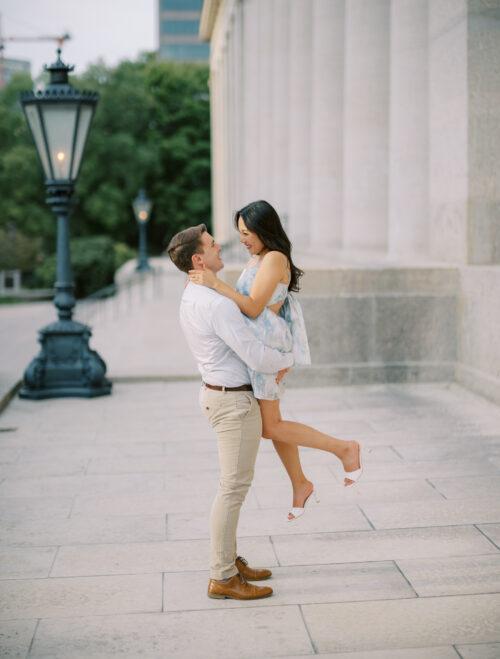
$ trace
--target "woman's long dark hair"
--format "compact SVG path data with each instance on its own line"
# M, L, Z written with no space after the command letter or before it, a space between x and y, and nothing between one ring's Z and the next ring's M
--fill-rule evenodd
M267 249L281 252L288 260L291 272L291 277L288 290L296 292L300 290L299 281L300 277L304 274L302 270L295 266L292 260L291 253L292 246L290 241L284 230L279 217L275 209L267 202L263 200L258 200L247 205L235 213L234 222L238 230L238 219L241 217L249 231L255 233Z

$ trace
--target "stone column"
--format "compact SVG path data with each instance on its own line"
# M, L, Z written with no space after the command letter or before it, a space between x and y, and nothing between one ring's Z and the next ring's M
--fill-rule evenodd
M430 243L431 254L434 259L462 263L466 261L467 243L467 94L467 0L457 0L452 3L441 0L434 0L429 3L429 118L430 148L430 220L431 224Z
M314 0L313 9L312 84L311 133L311 180L310 225L312 245L317 248L340 246L342 234L342 172L344 44L345 0Z
M222 225L223 189L223 179L222 175L223 159L223 148L220 117L221 104L220 99L221 94L220 87L220 60L211 60L210 79L211 130L211 145L212 181L212 208L213 232L217 240L222 240L225 233L225 229Z
M235 182L233 210L240 208L243 203L242 195L243 183L243 160L242 155L244 151L243 116L243 86L244 82L243 77L243 10L241 0L237 0L235 4L233 28L234 35L233 44L233 64L234 108L234 123L233 121L234 132L233 137L234 143L233 158L234 156L233 165L235 173Z
M270 64L272 79L272 130L273 140L271 154L272 193L270 201L276 209L286 229L287 229L289 210L289 115L290 111L289 96L289 36L290 4L288 0L273 0L273 31L272 36L273 52Z
M221 193L222 199L220 207L220 228L219 241L224 242L229 241L231 237L228 225L229 203L231 191L230 147L229 119L230 115L229 98L228 73L229 63L227 42L225 43L221 51L220 80L220 130L223 153L222 158L220 175L221 179Z
M259 46L257 54L259 60L259 142L257 147L259 152L259 190L255 199L264 199L272 203L273 180L272 163L273 138L272 107L272 86L273 82L272 71L272 60L274 56L273 39L273 3L266 0L259 0Z
M259 197L259 174L260 114L259 76L260 72L259 43L259 0L246 0L243 4L243 94L243 126L244 146L242 155L243 161L243 175L242 204L246 204Z
M500 264L500 76L500 0L468 0L468 22L467 45L468 73L468 163L469 178L468 187L468 237L467 254L468 264Z
M382 253L387 249L388 179L389 84L389 34L390 0L378 0L374 3L363 0L349 0L346 4L345 59L344 144L343 246L349 250L367 250Z
M311 100L311 54L312 32L312 3L308 0L295 0L289 4L290 18L289 75L289 196L290 203L289 218L290 237L296 249L305 249L310 238L310 172Z
M228 217L226 217L226 222L230 228L231 223L230 218L231 214L236 202L236 191L238 174L236 166L236 160L237 156L236 147L236 128L235 124L236 118L235 78L234 43L234 17L230 17L227 39L227 66L226 75L227 97L227 126L228 138L227 143L228 161L227 165L228 169L228 196L227 203Z
M429 232L429 200L428 183L429 133L428 110L428 13L427 0L398 0L391 4L390 93L389 184L389 252L393 255L424 255L428 252Z

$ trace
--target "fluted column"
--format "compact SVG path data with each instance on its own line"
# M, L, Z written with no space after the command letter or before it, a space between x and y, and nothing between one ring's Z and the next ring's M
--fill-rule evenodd
M212 177L212 208L213 232L218 240L222 240L225 233L225 229L222 225L223 214L222 210L223 206L223 144L221 130L221 100L220 77L220 60L212 60L210 74L210 93L211 115L211 156L213 176Z
M233 75L234 97L234 137L233 165L235 173L234 203L232 210L236 210L243 205L243 160L242 156L244 149L243 116L244 109L243 104L243 86L244 82L243 75L243 9L241 0L236 0L233 27L234 36L233 43L233 54L234 62Z
M244 146L242 155L243 161L243 178L242 203L245 204L259 197L259 174L260 112L259 77L260 73L259 42L259 0L246 0L243 4L243 104L243 124Z
M228 225L229 203L231 187L230 152L229 118L230 114L229 99L228 73L229 65L227 44L224 44L222 51L220 79L221 94L220 127L223 148L221 177L222 179L222 196L220 226L221 228L219 240L226 242L231 238Z
M429 169L428 74L428 0L397 0L391 5L390 95L389 218L389 251L393 256L408 255L425 255L428 251L429 235L429 187L428 183Z
M236 171L234 166L235 152L235 132L234 128L235 114L235 97L234 74L234 36L231 18L227 35L226 76L227 110L226 124L227 136L227 154L228 158L227 165L228 184L226 224L230 225L229 217L235 201Z
M258 147L259 155L259 190L256 198L262 198L272 202L272 152L273 148L272 97L272 59L274 55L273 40L273 3L266 0L259 0L259 47L256 55L259 59L259 139Z
M310 186L311 192L310 215L311 241L315 247L340 247L342 235L342 187L343 177L342 170L344 46L345 0L314 0L312 30L314 35L312 49L312 97L311 120L311 175Z
M270 65L272 76L272 130L273 140L271 154L272 186L272 197L269 201L274 205L285 225L288 223L289 207L289 115L290 111L289 96L289 40L290 4L288 0L273 0L273 31L272 35L273 53Z
M350 250L368 250L385 251L387 247L388 184L389 70L389 34L390 0L378 0L374 3L363 0L350 0L346 4L344 120L344 199L343 246Z
M290 20L289 76L289 225L291 238L296 248L303 249L309 241L310 203L310 176L311 64L312 20L312 5L310 0L295 0L289 4Z

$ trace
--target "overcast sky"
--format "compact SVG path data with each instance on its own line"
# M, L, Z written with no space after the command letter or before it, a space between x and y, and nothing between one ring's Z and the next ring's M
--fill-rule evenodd
M114 65L123 59L135 58L142 50L157 50L158 34L157 0L0 0L0 16L2 37L49 36L70 32L72 39L66 42L63 51L63 61L76 65L75 73L82 73L88 64L102 57L108 65ZM31 72L34 78L40 73L44 64L55 60L56 42L23 43L7 42L4 51L5 57L30 60L32 65Z

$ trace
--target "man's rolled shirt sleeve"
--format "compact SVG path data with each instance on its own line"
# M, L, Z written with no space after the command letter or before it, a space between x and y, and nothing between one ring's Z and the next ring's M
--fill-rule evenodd
M293 366L294 359L292 352L281 352L276 349L268 347L258 340L246 324L241 312L234 301L222 297L212 318L214 331L251 369L264 373L275 373L283 369Z

